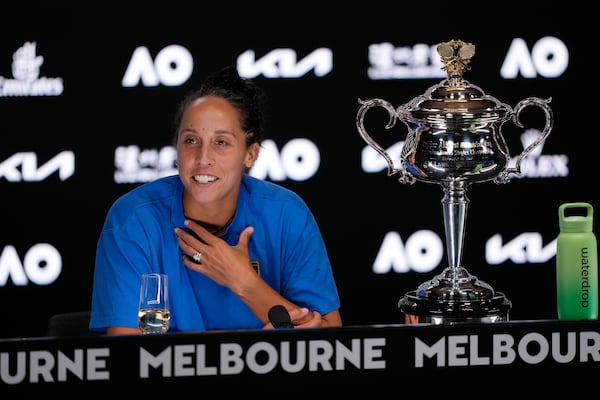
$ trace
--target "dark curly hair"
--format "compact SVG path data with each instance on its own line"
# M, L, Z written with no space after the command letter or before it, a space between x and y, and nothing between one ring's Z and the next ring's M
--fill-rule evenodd
M248 145L254 143L260 143L263 137L265 121L264 108L266 105L266 95L263 89L250 79L240 77L236 67L232 65L228 65L206 77L200 88L186 95L179 105L176 112L174 121L175 129L174 143L177 143L178 136L178 132L183 115L189 105L199 98L206 96L215 96L226 100L236 108L240 114L241 118L240 124L246 135L246 142Z

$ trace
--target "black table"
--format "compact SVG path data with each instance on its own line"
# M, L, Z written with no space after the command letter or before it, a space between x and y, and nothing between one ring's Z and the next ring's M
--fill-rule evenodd
M391 389L397 392L416 390L427 392L431 387L460 393L478 386L495 390L523 385L527 387L558 387L566 383L592 395L600 379L600 321L571 321L539 320L450 325L385 325L349 326L340 328L219 331L143 336L54 337L0 339L0 394L23 392L96 393L110 391L122 398L121 387L149 392L138 397L148 398L156 390L195 392L205 397L211 388L227 393L237 391L251 395L284 396L315 384L325 384L340 390L347 387L369 385L375 396L380 389Z

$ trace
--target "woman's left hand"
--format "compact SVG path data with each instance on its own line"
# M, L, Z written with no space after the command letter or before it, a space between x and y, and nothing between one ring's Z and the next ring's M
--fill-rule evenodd
M295 328L320 327L322 324L322 319L321 314L317 311L311 311L306 308L296 308L289 311L291 321Z

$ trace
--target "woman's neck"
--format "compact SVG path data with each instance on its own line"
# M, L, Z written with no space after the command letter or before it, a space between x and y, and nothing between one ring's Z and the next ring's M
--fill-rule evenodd
M198 220L187 215L185 215L186 218L191 220L195 222L200 225L212 234L217 236L223 234L233 219L234 215L232 215L228 221L221 225L217 225Z
M221 203L216 206L218 207L211 208L210 205L201 205L190 201L186 201L186 196L183 197L183 212L185 217L199 224L213 234L222 234L232 221L235 214L235 206L229 207Z

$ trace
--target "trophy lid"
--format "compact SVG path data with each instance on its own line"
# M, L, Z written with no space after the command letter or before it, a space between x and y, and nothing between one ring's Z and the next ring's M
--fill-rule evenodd
M470 43L466 43L459 40L452 40L448 42L439 43L437 49L444 65L442 69L447 70L448 78L431 87L422 95L415 97L404 106L400 107L399 111L410 121L423 121L431 123L438 123L450 120L456 122L460 120L468 120L469 125L473 123L473 119L479 120L483 123L501 122L508 119L512 114L512 108L506 104L502 103L492 96L486 95L483 90L463 79L463 71L470 69L469 64L471 59L475 53L475 46Z

